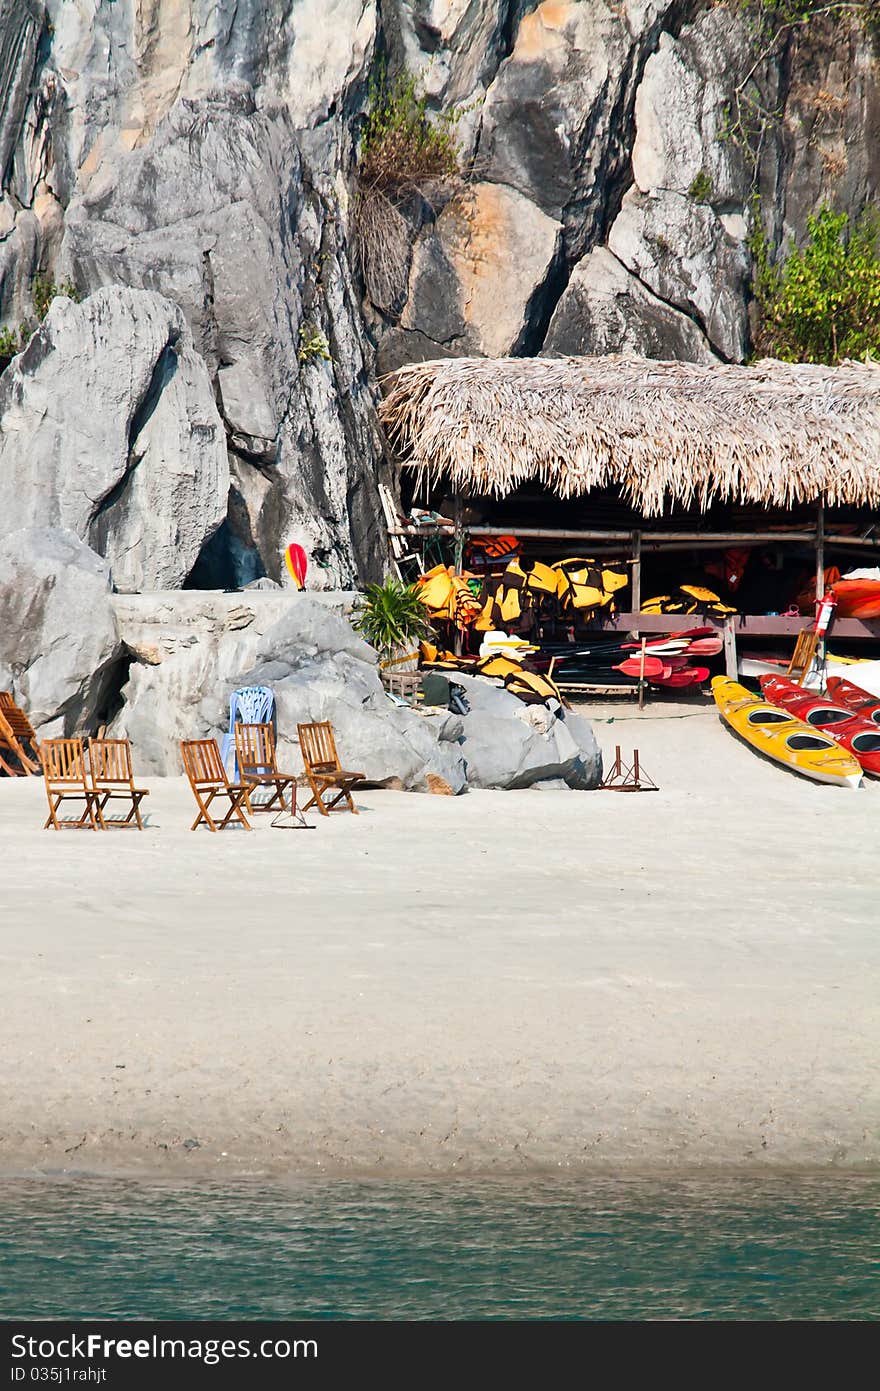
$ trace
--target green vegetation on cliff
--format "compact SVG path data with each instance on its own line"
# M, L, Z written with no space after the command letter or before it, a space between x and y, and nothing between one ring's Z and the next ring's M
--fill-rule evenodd
M873 209L867 210L852 224L847 213L824 207L808 220L808 236L802 248L792 248L786 260L775 264L758 214L751 240L754 269L753 289L760 311L760 325L755 342L756 353L791 361L835 364L844 359L880 355L880 219Z
M459 157L454 135L455 113L442 115L432 120L428 113L426 97L417 95L415 79L405 71L391 80L383 66L370 83L368 108L361 140L358 175L362 187L395 193L456 175L459 169Z
M75 286L69 279L58 284L47 277L37 274L31 284L31 294L36 320L21 323L17 330L9 327L0 328L0 360L7 361L26 347L39 324L44 320L53 300L57 296L65 296L76 302L81 298Z

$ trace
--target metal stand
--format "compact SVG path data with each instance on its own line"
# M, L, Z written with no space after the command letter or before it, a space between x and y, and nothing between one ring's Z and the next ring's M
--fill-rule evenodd
M642 791L659 790L658 786L641 766L638 749L634 749L632 765L628 766L623 763L620 745L615 747L615 763L600 785L601 790L632 791Z

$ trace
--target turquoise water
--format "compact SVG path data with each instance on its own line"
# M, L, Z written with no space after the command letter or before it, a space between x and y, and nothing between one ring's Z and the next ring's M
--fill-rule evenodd
M668 1181L582 1178L511 1181L307 1181L293 1185L167 1185L97 1179L0 1181L0 1318L451 1319L875 1319L880 1313L880 1178L837 1177Z

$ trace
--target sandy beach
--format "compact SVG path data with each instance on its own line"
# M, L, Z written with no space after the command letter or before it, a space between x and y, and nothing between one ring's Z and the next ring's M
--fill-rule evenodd
M373 790L360 794L361 816L337 815L308 832L273 829L259 816L254 833L190 834L193 801L183 780L152 781L146 833L44 833L45 795L38 779L0 780L0 847L2 851L0 1166L6 1172L75 1170L160 1174L520 1172L545 1168L876 1167L880 1161L880 964L875 857L880 785L853 792L810 784L761 761L723 729L712 706L620 704L589 708L608 763L616 742L637 747L662 790L641 796L550 791L476 792L454 799Z

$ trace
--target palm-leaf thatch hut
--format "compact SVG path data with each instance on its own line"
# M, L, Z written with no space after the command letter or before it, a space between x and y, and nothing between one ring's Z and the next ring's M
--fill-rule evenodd
M406 365L386 378L380 413L392 450L426 495L444 481L453 496L495 501L471 528L458 526L459 546L466 531L482 536L509 532L548 545L589 544L591 553L630 555L632 612L619 615L619 627L646 628L640 605L642 555L706 552L709 547L762 546L769 541L783 547L793 570L807 562L824 593L826 541L839 547L836 558L849 566L862 548L874 566L879 539L871 510L880 506L880 364L850 362L832 367L764 360L752 366L706 365L612 356L547 359L446 359ZM751 618L737 617L737 629L779 634L796 632L803 620L780 617L775 602L765 598ZM851 623L853 637L880 636L880 624ZM564 527L546 520L564 514Z
M706 508L717 497L783 507L824 497L826 504L880 505L880 365L853 363L832 367L764 361L752 366L709 366L608 356L553 359L447 359L404 366L386 380L387 393L379 411L391 443L403 462L434 482L445 476L456 491L503 497L528 480L536 480L564 499L601 487L618 486L645 517L660 515L669 501Z

